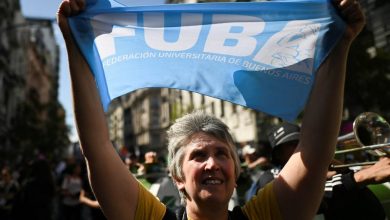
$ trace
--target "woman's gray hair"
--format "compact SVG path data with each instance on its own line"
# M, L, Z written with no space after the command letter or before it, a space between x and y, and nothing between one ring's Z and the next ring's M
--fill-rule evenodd
M214 137L228 145L230 153L233 159L235 167L235 176L237 180L240 173L240 163L233 139L226 124L225 124L220 120L213 116L209 115L202 111L196 111L186 115L176 120L174 124L169 129L167 132L168 136L168 168L174 180L184 180L184 175L182 171L182 163L184 158L185 146L189 143L193 135L199 132L203 132ZM183 200L183 192L180 193Z

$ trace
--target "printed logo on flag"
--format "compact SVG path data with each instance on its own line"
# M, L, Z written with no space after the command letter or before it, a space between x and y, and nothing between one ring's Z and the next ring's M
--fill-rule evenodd
M96 78L104 106L107 107L109 102L114 98L140 88L163 87L188 90L233 102L290 120L294 119L304 106L313 83L316 71L342 33L344 25L326 0L300 1L294 2L222 3L168 5L141 7L137 8L119 7L92 9L70 20L73 33Z

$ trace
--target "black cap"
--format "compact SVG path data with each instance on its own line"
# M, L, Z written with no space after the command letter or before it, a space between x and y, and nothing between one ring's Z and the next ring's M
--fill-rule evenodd
M279 145L285 143L292 141L299 140L300 132L300 127L297 125L286 122L284 122L280 124L273 127L268 133L268 139L270 143L272 148L274 148Z

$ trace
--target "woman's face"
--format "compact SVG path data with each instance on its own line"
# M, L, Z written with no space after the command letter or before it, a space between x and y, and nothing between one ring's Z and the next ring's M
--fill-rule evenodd
M227 205L230 198L236 185L235 180L235 175L234 162L230 153L228 145L214 137L202 132L200 132L193 135L189 144L185 146L184 158L182 164L182 168L184 180L177 180L177 185L180 190L185 190L187 197L187 204L190 202L194 202L198 204L202 202L214 202Z

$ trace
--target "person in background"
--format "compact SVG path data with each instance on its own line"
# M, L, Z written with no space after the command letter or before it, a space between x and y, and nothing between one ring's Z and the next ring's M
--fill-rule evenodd
M328 171L327 175L328 179L325 186L325 193L318 214L324 215L325 219L355 219L357 220L362 219L382 220L386 218L383 206L375 196L366 186L369 184L378 184L386 182L390 180L390 158L385 157L378 161L375 165L368 167L356 172L352 170L339 170L342 172ZM280 171L292 155L298 145L300 136L300 126L284 122L271 129L268 135L272 148L272 160L274 167L265 172L258 180L256 184L257 190L261 189L279 175Z
M346 29L340 40L318 70L312 91L305 109L299 145L284 168L276 178L242 207L238 206L229 212L228 204L233 193L240 170L239 160L232 137L226 125L219 120L202 112L196 112L178 119L168 130L168 157L170 173L182 197L183 206L180 212L176 215L144 188L128 170L110 142L108 129L93 76L89 67L73 39L68 22L67 17L80 14L86 5L84 0L63 0L57 14L57 20L66 43L70 68L75 115L81 147L87 163L91 185L98 201L107 218L116 220L149 219L190 219L194 220L229 219L312 219L320 204L328 166L332 159L341 120L346 63L349 49L353 41L364 26L365 18L358 2L353 0L335 0L334 3L346 22Z
M157 153L153 151L150 151L145 153L144 157L145 159L144 163L140 167L139 172L143 174L144 175L146 180L150 183L154 183L159 179L164 176L166 176L166 173L164 173L164 169L157 159Z
M64 177L61 187L62 197L61 218L64 220L77 220L81 219L81 205L79 200L79 196L83 186L81 172L81 165L78 163L68 165L70 166L66 169L70 172Z
M92 220L104 220L106 219L104 215L100 209L100 206L97 200L95 199L93 194L90 189L87 190L83 189L80 191L79 200L80 204L84 205L89 208L90 208L90 212L86 212L89 213Z
M97 200L92 199L87 196L85 191L83 190L81 190L79 197L79 199L80 203L92 208L100 208L100 206Z
M96 220L104 220L106 219L100 208L100 206L96 199L88 181L87 168L85 163L81 162L81 172L82 188L79 194L79 200L81 208L81 219Z
M242 154L244 159L244 163L242 167L244 169L241 171L245 173L245 175L249 175L249 183L244 185L247 185L244 192L244 200L248 202L253 195L251 192L257 189L254 189L255 185L254 185L258 179L264 172L266 169L267 171L270 166L270 162L267 156L265 155L260 155L260 152L254 147L248 144L246 144L242 149ZM237 190L240 197L242 193L240 189L241 186L237 186ZM240 200L240 204L242 203Z
M20 190L17 195L15 201L12 213L12 219L15 220L35 219L44 220L51 220L53 217L53 203L56 191L54 178L52 170L50 166L49 162L43 159L39 159L32 162L27 168L26 175L21 185Z
M257 151L256 148L248 144L247 144L243 147L242 152L242 154L244 158L244 162L246 167L249 169L255 169L263 166L267 166L268 164L268 159L264 156L261 155L259 156Z
M13 177L10 169L8 166L4 166L1 170L0 187L0 219L7 220L11 219L11 213L16 194L19 190L19 184Z
M131 153L124 159L124 162L128 168L131 173L136 174L140 174L144 169L142 164L138 162L138 159L136 155Z

